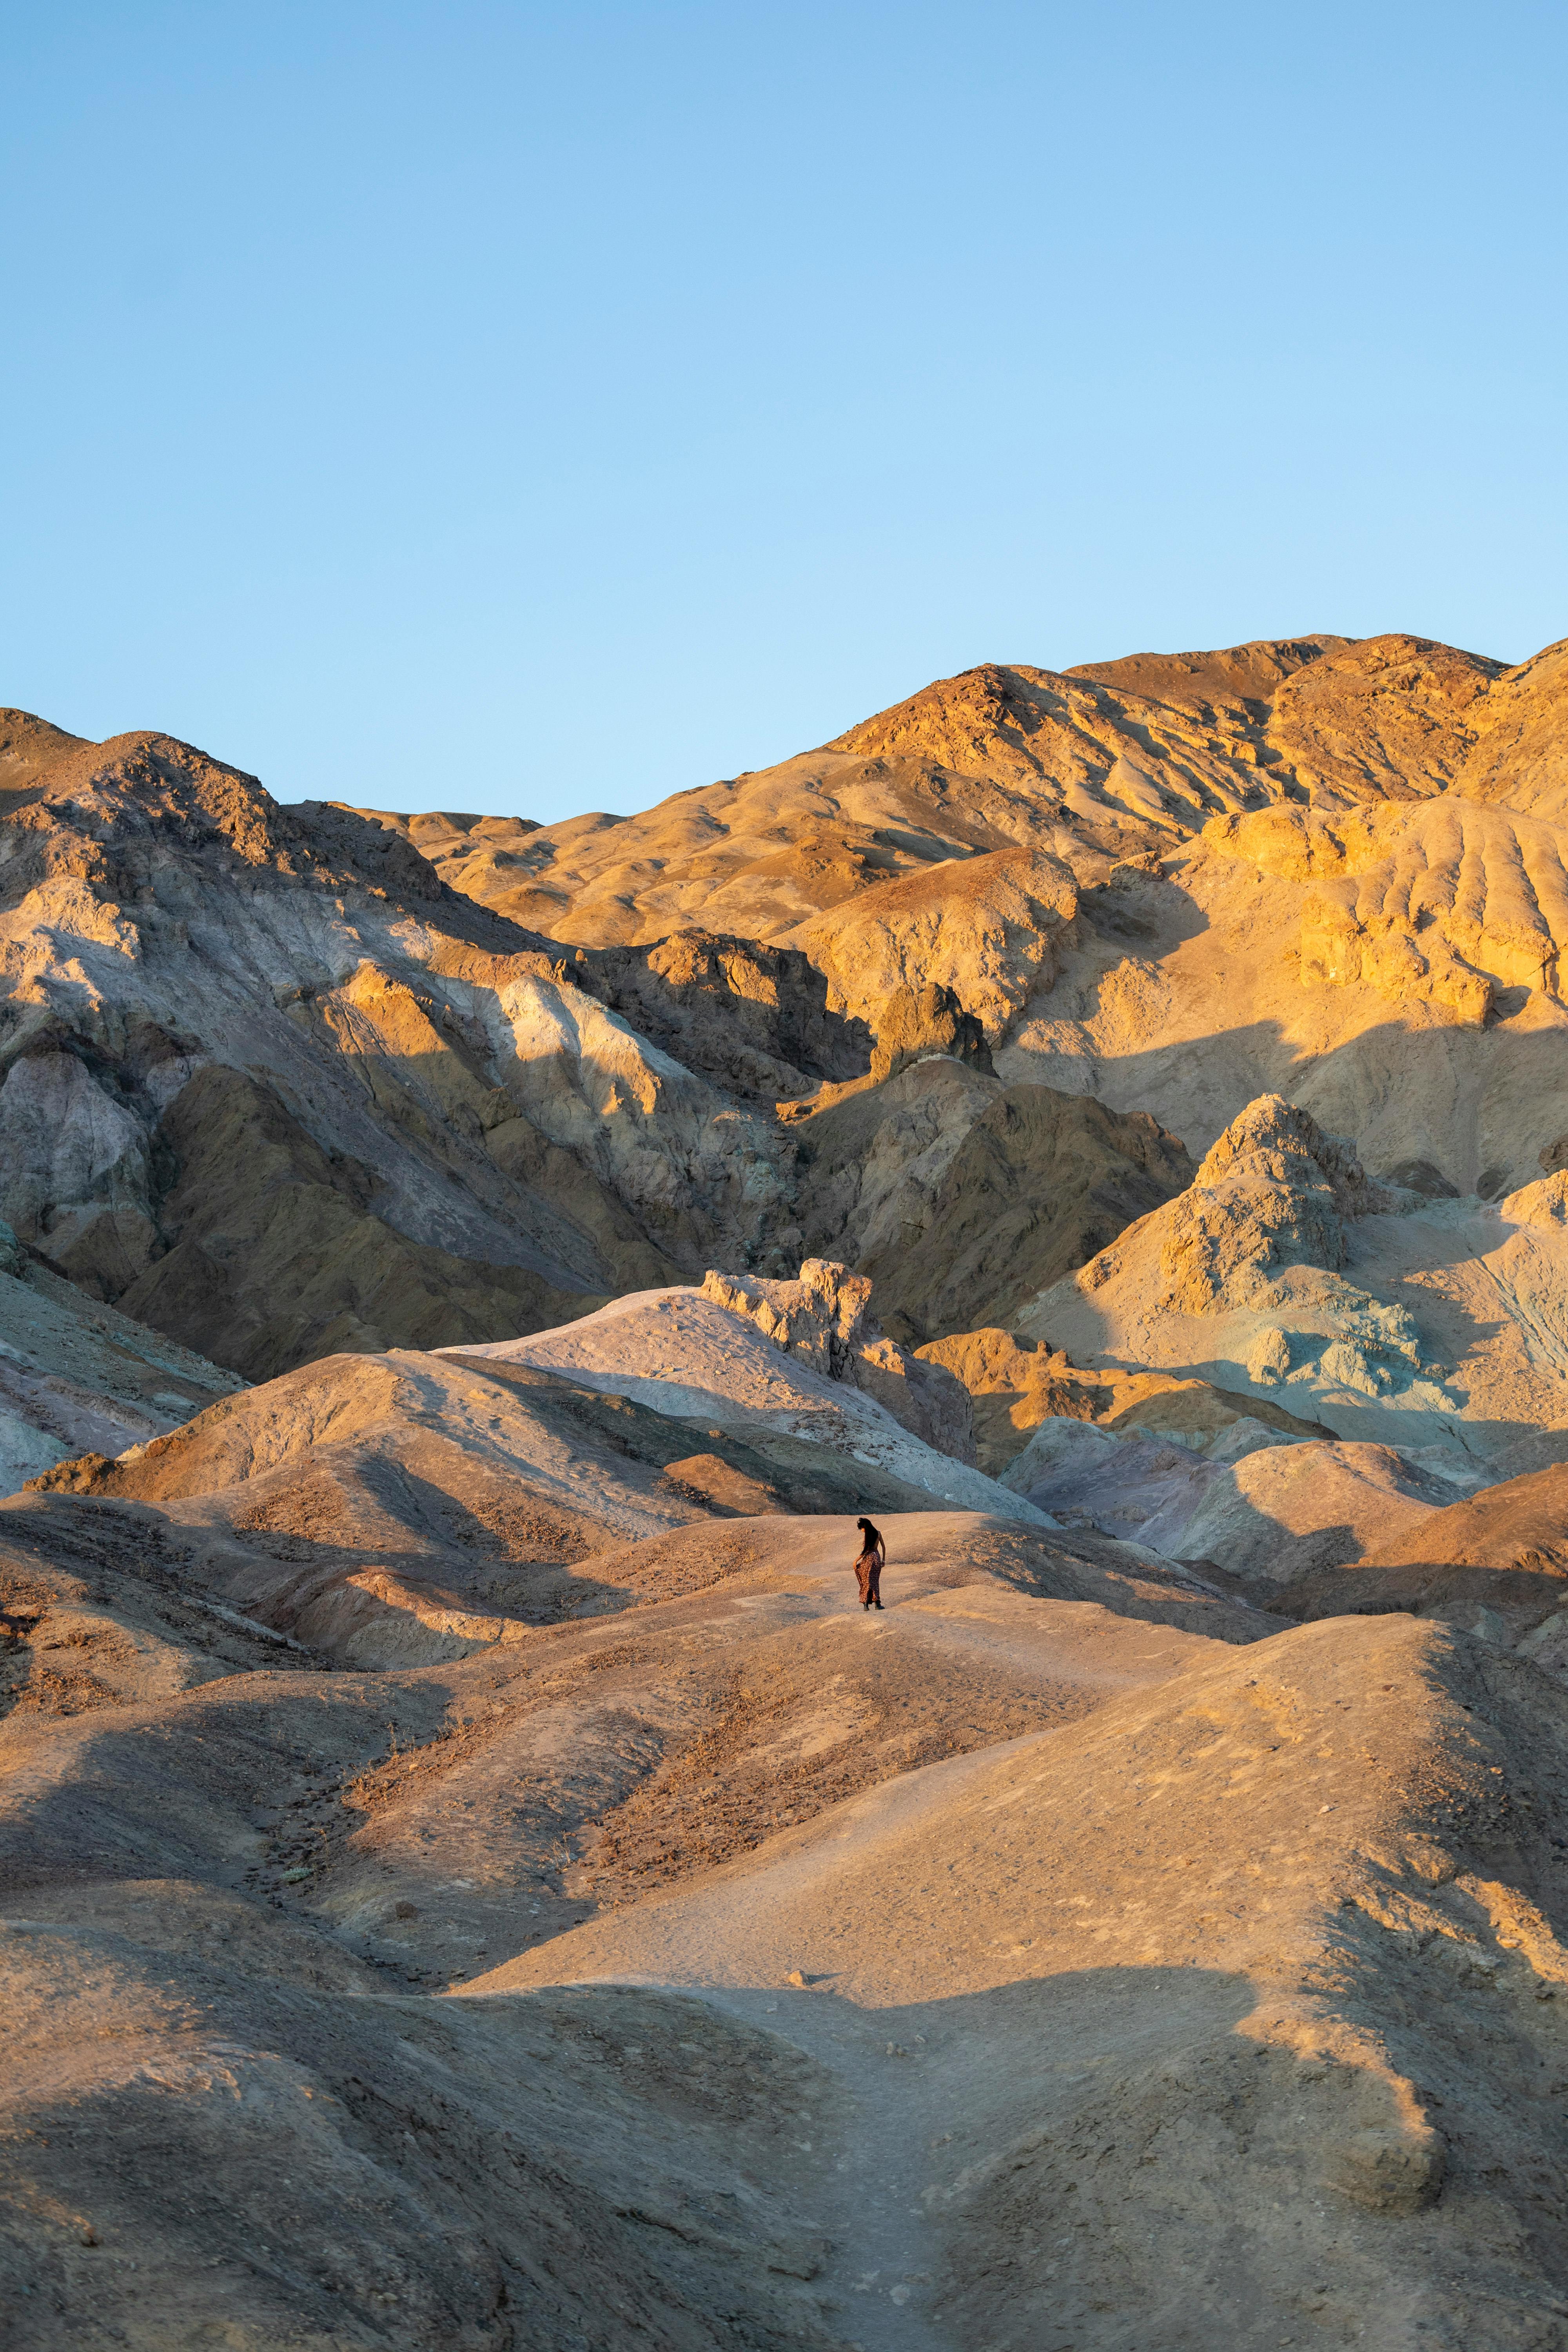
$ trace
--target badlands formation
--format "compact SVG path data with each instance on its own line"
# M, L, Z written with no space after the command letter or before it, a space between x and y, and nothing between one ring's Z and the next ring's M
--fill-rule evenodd
M21 711L0 714L0 1924L7 2020L0 2308L19 2347L619 2351L1212 2352L1212 2347L1568 2347L1568 649L1514 667L1401 635L965 673L774 769L564 824L274 801L251 776L157 733L89 744ZM887 1537L884 1611L862 1612L849 1570L865 1514Z

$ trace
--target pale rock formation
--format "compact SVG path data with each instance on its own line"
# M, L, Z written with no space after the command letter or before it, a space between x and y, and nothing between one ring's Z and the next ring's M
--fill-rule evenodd
M968 1390L943 1368L909 1353L885 1336L868 1313L872 1282L831 1261L805 1260L795 1282L730 1276L710 1270L703 1280L702 1296L732 1311L746 1315L776 1345L831 1380L849 1381L882 1404L894 1418L932 1447L971 1465L976 1460Z
M789 1281L734 1276L709 1270L701 1286L701 1295L752 1321L774 1344L829 1380L852 1380L872 1287L871 1281L831 1262L813 1258L803 1263L797 1279Z
M63 1459L89 1452L111 1454L166 1433L242 1385L231 1373L84 1294L36 1260L7 1225L0 1224L0 1495L8 1494Z
M811 1283L747 1284L719 1276L711 1288L670 1288L631 1295L558 1329L463 1349L464 1357L497 1366L520 1365L627 1398L663 1414L710 1423L742 1439L760 1430L823 1449L826 1474L838 1475L846 1462L862 1465L961 1507L1040 1519L1032 1507L920 1432L972 1448L967 1395L959 1382L874 1337L868 1346L858 1316L858 1285L831 1268ZM767 1335L765 1324L802 1337L804 1354ZM854 1379L817 1368L837 1361Z
M1270 1385L1283 1379L1291 1368L1289 1344L1283 1332L1273 1327L1265 1325L1255 1334L1245 1360L1248 1379L1260 1385Z
M1251 1104L1212 1147L1197 1169L1190 1188L1170 1204L1162 1242L1160 1306L1182 1314L1205 1315L1248 1305L1272 1268L1298 1263L1338 1270L1347 1256L1343 1219L1391 1207L1390 1195L1370 1184L1351 1143L1324 1134L1309 1114L1272 1095ZM1092 1270L1085 1268L1086 1286L1096 1287Z
M1568 1234L1560 1220L1565 1189L1559 1171L1495 1205L1391 1191L1371 1182L1352 1146L1324 1133L1298 1108L1269 1097L1249 1107L1212 1149L1188 1192L1131 1225L1077 1274L1040 1295L1016 1320L1023 1336L1048 1339L1090 1367L1142 1365L1273 1398L1345 1439L1447 1451L1454 1463L1508 1475L1510 1453L1536 1431L1568 1433Z

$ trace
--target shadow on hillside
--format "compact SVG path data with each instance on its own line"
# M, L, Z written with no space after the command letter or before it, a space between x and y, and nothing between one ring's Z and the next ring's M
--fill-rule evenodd
M1212 992L1214 1028L1185 1035L1176 1024L1194 1005L1152 1004L1147 1016L1158 1040L1126 1050L1098 1051L1086 1040L1079 1052L1006 1049L1040 1065L1038 1077L1069 1091L1090 1091L1119 1112L1147 1111L1184 1141L1195 1160L1248 1101L1274 1092L1309 1110L1327 1131L1352 1137L1372 1175L1386 1177L1399 1162L1426 1159L1459 1195L1472 1192L1480 1174L1490 1171L1489 1198L1534 1181L1542 1173L1532 1151L1500 1169L1492 1127L1511 1104L1526 1104L1544 1143L1568 1132L1568 1055L1561 1028L1515 1029L1505 1022L1480 1031L1442 1022L1414 1005L1409 1023L1381 1017L1321 1052L1300 1043L1300 1034L1318 1024L1312 1014L1352 992L1301 988L1302 1021L1291 1033L1277 1016L1237 1024L1225 979L1215 976ZM1059 1000L1067 982L1033 1001L1023 1017L1087 1030L1102 1015L1112 1037L1141 1016L1105 995L1125 963L1090 982L1071 1015ZM1384 1013L1388 1003L1360 988L1352 992Z

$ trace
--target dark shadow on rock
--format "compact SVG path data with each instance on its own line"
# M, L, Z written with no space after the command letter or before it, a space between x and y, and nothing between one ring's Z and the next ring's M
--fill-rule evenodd
M818 1084L855 1078L868 1068L872 1041L865 1022L828 1010L826 981L802 950L691 929L653 944L569 951L569 971L577 982L674 1059L731 1093L763 1103L805 1095Z

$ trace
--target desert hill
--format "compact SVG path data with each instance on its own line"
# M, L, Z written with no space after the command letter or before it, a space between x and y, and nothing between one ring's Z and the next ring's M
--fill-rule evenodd
M934 684L809 753L627 815L561 824L275 801L253 776L154 732L89 744L21 712L0 713L0 1945L8 1963L0 2297L25 2352L180 2345L886 2352L1568 2346L1568 1066L1557 961L1568 931L1564 649L1513 667L1419 638L1316 635L1049 670L992 665ZM887 1538L883 1610L862 1611L849 1569L867 1515Z
M552 825L435 814L407 818L366 811L421 850L457 887L554 936L595 944L655 939L701 923L781 940L874 886L928 874L931 864L1023 849L1053 854L1087 879L1096 856L1180 842L1215 816L1280 804L1342 811L1371 801L1409 802L1484 777L1489 799L1515 760L1530 769L1556 756L1554 649L1516 670L1428 641L1399 635L1360 642L1321 636L1240 646L1218 654L1136 657L1061 672L992 664L940 682L782 766L679 794L639 817L591 815Z
M280 809L254 780L161 736L87 746L19 718L6 730L5 845L4 1205L17 1234L67 1278L252 1378L338 1348L507 1337L626 1288L763 1251L784 1208L786 1151L756 1101L866 1068L864 1035L825 1010L825 988L802 957L726 941L588 966L452 893L420 857L381 829L329 808ZM683 1054L681 1063L612 1008L621 994Z
M1045 1083L1153 1118L1198 1152L1257 1095L1279 1090L1360 1142L1379 1174L1418 1161L1457 1192L1516 1190L1568 1128L1555 966L1567 906L1554 827L1568 810L1568 655L1557 645L1514 668L1415 636L1317 637L1173 656L1140 656L1064 673L991 665L942 682L782 766L680 794L639 816L590 816L547 827L495 819L379 816L468 895L563 940L647 942L698 923L803 950L829 982L829 1002L870 1023L892 985L945 984L983 1024L1005 1083Z
M0 2258L29 2344L167 2340L168 2321L264 2339L847 2347L1040 2342L1355 2343L1370 2308L1395 2314L1389 2343L1551 2343L1565 2271L1559 2099L1568 1696L1534 1664L1449 1625L1397 1613L1296 1626L1120 1543L984 1512L877 1505L889 1540L889 1610L868 1620L848 1582L849 1517L734 1506L716 1482L793 1475L814 1449L834 1481L854 1456L747 1405L746 1444L619 1392L691 1370L707 1341L658 1330L650 1300L593 1385L532 1361L558 1349L339 1357L236 1396L122 1460L63 1467L0 1507L7 1621L19 1628L0 1741L11 2034L6 2169L22 2201ZM755 1299L712 1307L754 1368L810 1390L806 1358L762 1331Z
M1515 670L1415 638L1303 638L1201 656L1139 656L1068 674L990 667L937 685L783 767L683 794L642 816L546 826L277 805L253 778L155 734L89 745L18 713L0 726L8 969L0 1213L59 1272L146 1325L252 1379L335 1349L502 1339L634 1288L734 1265L784 1275L813 1253L862 1265L878 1279L889 1328L914 1343L1015 1319L1027 1299L1170 1192L1247 1102L1273 1091L1306 1107L1386 1181L1497 1198L1529 1184L1568 1137L1556 964L1568 904L1555 828L1563 655L1554 647ZM935 1082L927 1055L947 1052L968 1074ZM953 1262L928 1284L930 1248Z
M117 1454L170 1431L241 1385L235 1376L83 1293L41 1263L0 1224L0 1487L8 1492L60 1460L87 1452Z

